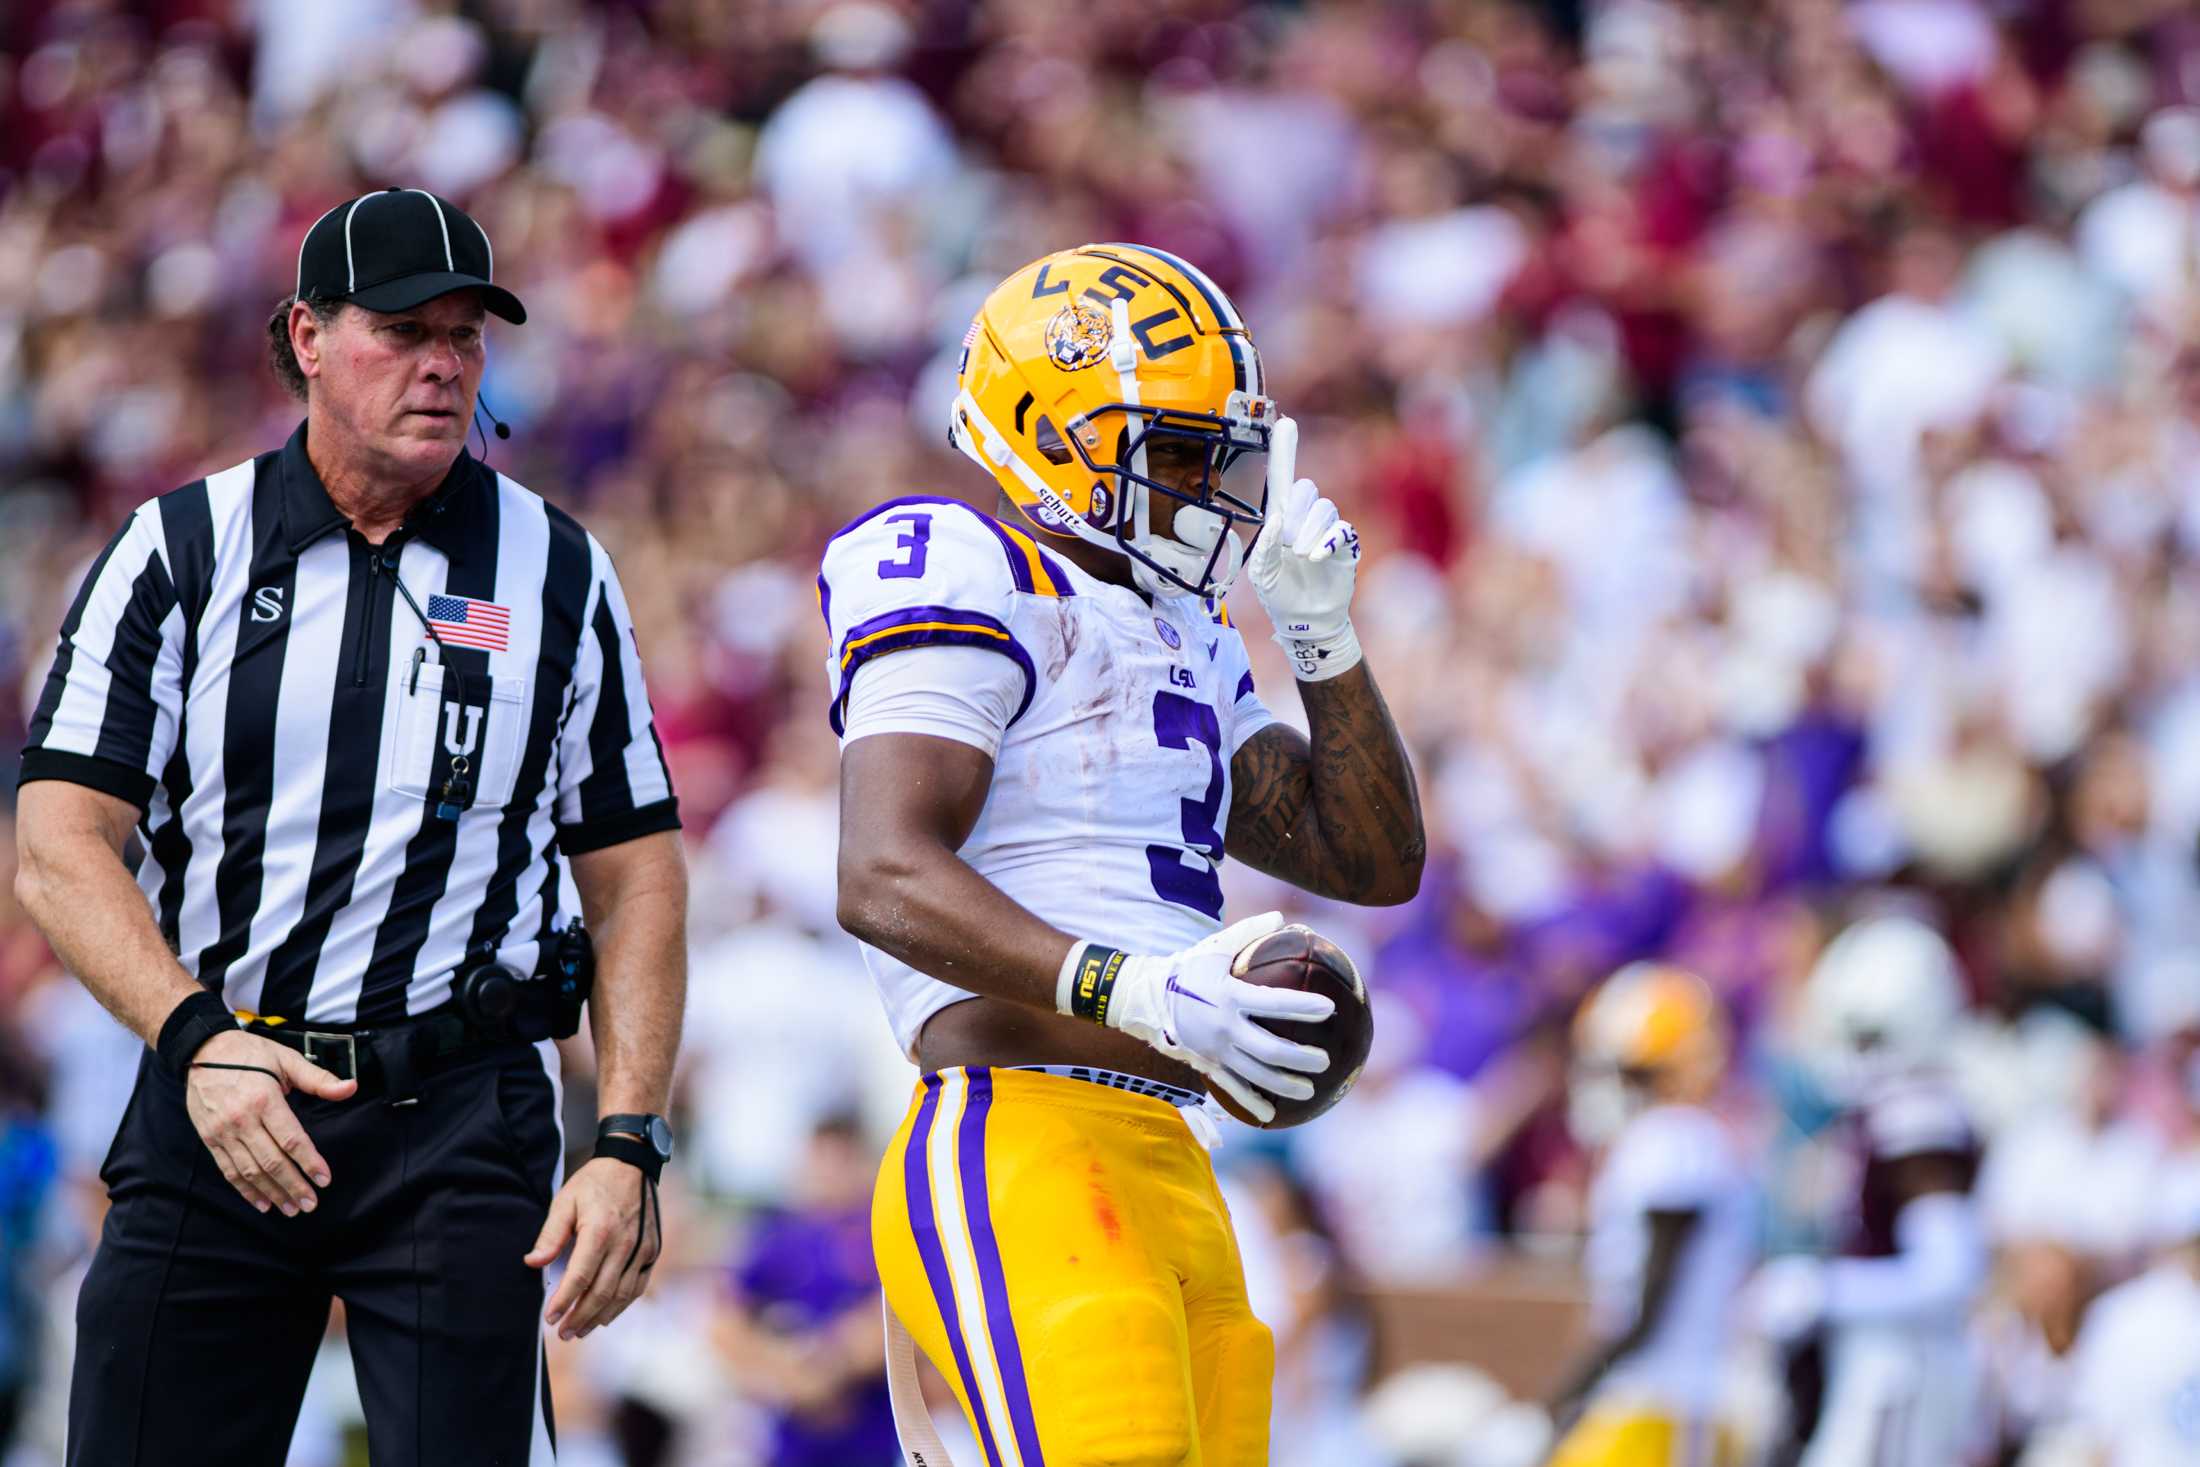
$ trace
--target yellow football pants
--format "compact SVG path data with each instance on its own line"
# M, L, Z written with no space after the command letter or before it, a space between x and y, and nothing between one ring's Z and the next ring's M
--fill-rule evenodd
M1266 1467L1274 1342L1248 1307L1235 1239L1205 1151L1167 1102L1042 1073L968 1067L925 1076L884 1160L873 1200L873 1241L888 1304L955 1391L983 1451L983 1467Z
M1700 1421L1685 1421L1638 1409L1593 1406L1559 1444L1548 1467L1733 1467L1741 1458L1732 1433L1722 1426Z

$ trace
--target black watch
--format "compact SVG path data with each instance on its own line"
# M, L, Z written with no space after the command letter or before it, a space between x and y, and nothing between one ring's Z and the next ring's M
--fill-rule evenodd
M637 1166L654 1181L672 1156L674 1148L671 1128L664 1116L651 1114L614 1114L601 1119L598 1124L595 1155L612 1157Z

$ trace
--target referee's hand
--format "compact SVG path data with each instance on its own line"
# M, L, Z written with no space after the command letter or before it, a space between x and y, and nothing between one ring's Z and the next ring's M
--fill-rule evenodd
M318 1188L328 1186L331 1171L286 1100L293 1088L329 1100L347 1100L356 1090L356 1080L341 1080L280 1043L241 1031L213 1036L193 1056L185 1087L188 1116L231 1186L262 1214L274 1207L288 1217L315 1210ZM244 1070L198 1067L209 1064L251 1066Z
M557 1327L561 1339L576 1339L613 1320L647 1290L652 1270L663 1247L661 1213L653 1220L645 1207L643 1174L628 1162L599 1156L577 1169L556 1196L534 1247L524 1258L532 1268L545 1268L571 1245L572 1253L559 1284L546 1309L545 1322Z

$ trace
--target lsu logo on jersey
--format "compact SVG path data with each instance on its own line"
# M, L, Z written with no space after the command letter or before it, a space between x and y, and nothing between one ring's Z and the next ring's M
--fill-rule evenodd
M1046 328L1045 339L1048 354L1057 366L1066 371L1076 371L1096 364L1107 356L1111 332L1110 316L1097 305L1081 301L1065 305L1051 320Z

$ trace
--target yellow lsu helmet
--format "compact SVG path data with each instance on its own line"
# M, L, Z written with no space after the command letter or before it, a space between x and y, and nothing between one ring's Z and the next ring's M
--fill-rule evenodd
M1675 965L1638 961L1616 971L1580 1006L1573 1028L1574 1070L1569 1093L1569 1122L1578 1137L1593 1144L1607 1144L1663 1078L1684 1075L1712 1078L1724 1067L1728 1051L1727 1021L1717 997L1699 976Z
M1723 1060L1726 1043L1726 1020L1716 997L1701 977L1676 965L1636 961L1617 970L1583 1005L1575 1021L1575 1050L1584 1061L1628 1072L1654 1072L1705 1059Z
M1042 533L1084 541L1128 556L1136 583L1152 595L1178 588L1204 597L1223 594L1241 565L1246 543L1236 531L1257 534L1265 509L1265 484L1248 459L1266 453L1277 413L1266 392L1260 359L1241 316L1220 289L1187 261L1145 245L1092 244L1051 254L1014 273L988 296L965 338L950 425L951 442L992 474L1012 502ZM1148 473L1148 451L1170 440L1197 448L1202 466L1198 478L1176 486ZM1180 502L1166 534L1155 525L1155 494Z

